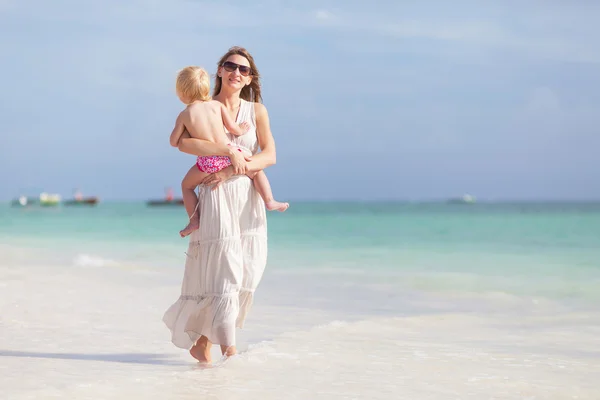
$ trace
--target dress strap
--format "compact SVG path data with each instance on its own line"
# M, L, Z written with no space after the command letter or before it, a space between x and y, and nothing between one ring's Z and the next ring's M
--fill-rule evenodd
M248 118L251 123L255 128L256 126L255 105L255 103L253 102L246 102L248 111Z
M242 122L247 121L248 117L248 113L247 106L248 102L244 99L240 99L240 107L239 112L238 123Z
M254 102L252 102L241 99L240 112L240 116L239 121L241 122L246 121L251 123L251 125L256 126L255 110L254 106Z

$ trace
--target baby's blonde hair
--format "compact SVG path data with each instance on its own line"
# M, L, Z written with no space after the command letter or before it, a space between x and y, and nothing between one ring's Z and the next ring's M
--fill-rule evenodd
M188 66L178 72L176 83L176 90L180 97L182 97L188 104L197 101L207 101L211 99L210 92L210 77L206 70L197 66Z

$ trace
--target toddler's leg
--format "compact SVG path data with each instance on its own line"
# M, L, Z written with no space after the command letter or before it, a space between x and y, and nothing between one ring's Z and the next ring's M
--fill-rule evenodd
M256 189L263 199L265 203L266 208L270 211L276 210L281 212L285 211L289 207L289 203L284 203L276 201L273 196L270 184L266 175L263 170L256 173L247 175L253 179L254 185Z
M206 173L200 171L195 164L188 172L182 181L182 195L185 208L190 220L188 224L184 229L180 231L180 236L184 237L190 234L199 227L199 219L198 200L195 191L196 188L207 175Z

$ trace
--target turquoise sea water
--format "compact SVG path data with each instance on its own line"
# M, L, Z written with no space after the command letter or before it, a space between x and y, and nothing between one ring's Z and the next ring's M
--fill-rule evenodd
M285 214L269 213L269 260L263 279L255 293L252 311L236 339L241 355L226 361L218 360L218 346L213 346L214 367L206 369L197 366L187 352L171 345L169 332L160 319L166 310L179 296L188 241L177 235L187 220L183 208L148 208L142 203L106 203L93 208L15 208L0 204L0 357L3 368L0 385L10 398L168 398L329 399L345 398L392 399L477 399L490 398L589 399L600 399L598 381L600 337L600 204L425 204L293 203Z
M354 276L374 284L395 285L393 289L443 292L497 292L590 302L600 301L600 203L453 204L431 203L294 203L287 213L269 213L269 271ZM124 264L156 268L181 268L187 241L178 237L178 231L185 223L184 209L177 207L148 207L142 203L102 203L95 207L16 208L5 204L0 206L0 243L53 254L58 262Z

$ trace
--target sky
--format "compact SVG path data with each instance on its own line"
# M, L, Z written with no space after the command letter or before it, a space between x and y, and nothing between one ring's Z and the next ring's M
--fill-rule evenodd
M174 93L176 71L187 65L202 65L214 74L219 57L232 45L244 46L253 54L262 77L263 93L277 147L277 164L265 170L278 200L408 200L441 199L469 193L482 200L600 200L600 7L600 1L470 1L305 1L79 0L0 0L0 201L45 191L71 198L74 187L105 200L140 200L161 197L167 185L179 190L180 181L195 159L169 146L168 138L181 105Z

